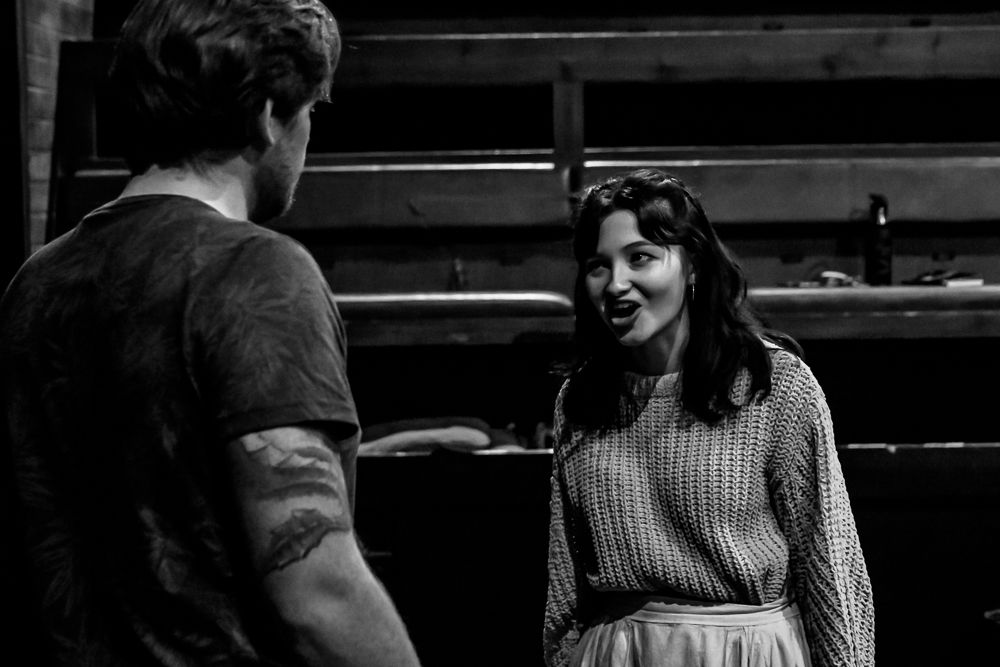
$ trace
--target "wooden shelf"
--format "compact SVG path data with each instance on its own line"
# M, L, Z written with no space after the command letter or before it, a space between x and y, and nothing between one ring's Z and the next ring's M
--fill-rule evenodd
M761 288L751 290L750 299L769 324L800 339L971 338L1000 336L1000 286L989 285L978 287L911 287L907 286L826 288Z
M465 345L499 345L546 341L567 341L572 330L572 301L564 295L550 292L481 292L370 294L347 294L335 295L341 313L346 323L349 345L356 346Z
M750 290L749 298L768 324L801 340L949 338L1000 337L1000 285L962 288L896 286L839 288L760 288ZM338 302L347 327L350 346L495 345L538 343L569 343L573 327L572 303L568 297L552 293L513 292L506 296L502 293L424 293L381 295L338 295Z
M582 180L588 183L641 166L659 167L679 177L699 192L711 220L718 223L798 222L847 222L867 219L870 193L880 193L888 199L893 222L925 222L1000 221L1000 144L975 145L921 146L779 146L763 148L720 148L700 147L681 150L647 149L611 149L587 151L583 165Z
M419 227L546 226L565 225L570 215L566 169L557 167L553 161L498 159L492 156L481 156L478 162L453 160L451 156L429 156L422 161L360 162L352 164L330 164L327 157L311 156L298 188L294 207L278 225L283 229Z
M640 166L655 166L679 176L699 193L713 223L851 223L867 218L869 192L887 196L894 223L917 222L947 223L1000 221L1000 144L976 146L832 147L778 146L769 148L610 149L588 152L579 174L585 184ZM441 227L566 227L571 214L568 170L537 154L506 156L464 154L384 156L384 162L353 160L327 155L310 155L291 211L273 226L287 230L318 230ZM121 162L104 160L82 165L64 191L65 220L76 220L93 208L118 195L128 176Z

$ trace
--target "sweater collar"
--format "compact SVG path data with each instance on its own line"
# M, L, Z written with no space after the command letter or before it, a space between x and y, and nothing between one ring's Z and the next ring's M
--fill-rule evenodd
M670 395L676 392L679 385L680 371L661 375L645 375L629 371L624 371L624 383L627 390L635 396L663 396Z

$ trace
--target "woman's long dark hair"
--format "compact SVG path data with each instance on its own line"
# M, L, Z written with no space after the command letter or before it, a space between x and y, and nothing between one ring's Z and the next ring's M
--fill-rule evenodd
M621 176L613 177L587 188L575 210L573 249L578 268L574 291L576 358L566 373L572 378L563 406L570 422L590 426L609 426L619 418L619 398L622 394L626 352L592 305L586 287L586 264L596 250L601 223L614 211L627 210L636 216L641 236L659 245L679 245L685 248L692 265L697 291L688 291L684 300L689 313L690 333L682 362L682 404L687 411L705 422L712 423L740 407L730 395L740 369L747 368L752 380L747 398L768 395L771 389L771 359L762 337L801 356L801 347L787 335L765 328L747 301L747 285L743 272L716 234L698 200L681 181L658 169L642 168Z

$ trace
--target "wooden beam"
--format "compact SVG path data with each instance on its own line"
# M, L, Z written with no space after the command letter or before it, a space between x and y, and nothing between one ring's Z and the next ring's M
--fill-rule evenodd
M741 6L743 13L730 15L707 11L701 14L671 14L669 8L665 14L651 14L631 7L628 16L607 15L470 17L454 18L349 20L341 26L345 39L376 34L412 35L419 34L605 32L777 30L804 29L915 27L986 25L1000 23L1000 11L967 11L953 14L927 13L916 7L893 13L835 14L829 12L800 14L779 14ZM815 12L818 8L812 4L809 8Z
M1000 24L914 27L901 26L764 30L545 33L372 35L350 38L337 74L338 85L380 86L398 84L529 84L563 80L639 82L850 80L872 78L928 79L933 78L995 78L1000 76Z
M681 178L700 194L711 221L724 223L787 222L852 222L866 218L870 193L879 193L888 197L891 218L899 221L928 222L965 221L1000 221L1000 154L995 146L983 146L981 154L942 154L939 147L922 156L918 150L871 149L855 156L848 147L837 151L819 149L789 152L777 147L772 151L758 149L750 152L706 148L678 154L663 150L658 158L655 151L637 153L605 151L601 156L589 155L583 169L583 186L643 166L658 167Z
M659 167L681 178L699 193L711 220L716 223L856 223L866 219L870 192L887 196L893 222L948 223L1000 221L1000 145L974 147L932 147L866 149L809 147L742 150L705 148L682 151L650 150L589 153L577 185L585 185L642 166ZM332 229L369 229L399 227L526 227L564 226L570 218L568 168L558 168L554 162L476 161L466 154L464 162L444 154L423 156L424 161L349 164L312 155L301 180L293 209L274 226L289 230ZM128 177L124 169L97 163L76 173L64 189L66 218L57 225L63 232L89 210L116 196Z
M553 112L555 157L557 164L578 170L584 158L584 96L583 83L576 81L558 81L553 84ZM579 174L570 177L571 189L576 186L572 183Z
M1000 337L1000 286L961 288L899 286L846 288L759 288L750 290L749 298L768 324L802 340L953 338ZM422 298L420 294L369 295L339 295L351 346L486 344L508 344L544 341L562 341L568 344L572 333L573 317L568 297L553 297L543 303L520 303L515 292L504 304L478 298L475 294L456 293L453 297Z
M557 169L554 163L505 164L501 163L460 164L438 162L421 165L385 165L313 166L307 168L301 179L293 208L276 226L283 229L334 228L423 227L531 226L564 225L570 212L564 170Z
M750 290L750 299L770 326L786 332L799 339L860 339L971 338L1000 336L1000 286L962 288L893 286L858 288L759 288Z

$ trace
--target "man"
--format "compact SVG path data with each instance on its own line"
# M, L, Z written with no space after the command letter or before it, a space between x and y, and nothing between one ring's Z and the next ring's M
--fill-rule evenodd
M312 106L326 97L341 48L336 22L319 0L141 0L124 25L111 73L129 120L127 161L134 175L119 198L89 214L76 228L36 253L13 280L0 306L0 360L4 434L13 451L17 491L43 617L60 665L139 667L147 665L417 665L417 658L397 611L361 555L352 527L353 490L359 427L346 375L344 329L326 282L312 258L296 241L257 225L287 210L304 163Z

